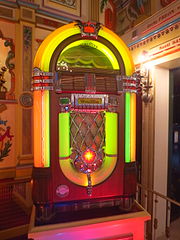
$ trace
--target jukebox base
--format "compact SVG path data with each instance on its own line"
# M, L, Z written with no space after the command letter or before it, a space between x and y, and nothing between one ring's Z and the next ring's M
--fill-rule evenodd
M56 240L60 239L69 240L80 240L78 239L87 240L98 240L116 240L120 239L125 240L144 240L145 232L145 226L146 221L150 220L150 216L135 200L133 206L131 213L121 213L115 208L106 209L101 209L101 216L98 217L97 210L92 211L96 213L90 218L88 213L85 220L81 219L78 221L70 221L62 223L56 224L52 224L44 226L34 226L32 221L28 237L37 240L47 240L51 239ZM78 214L74 214L74 216Z
M125 213L134 211L134 196L128 197L117 197L113 199L97 199L82 201L74 202L65 202L49 204L36 204L35 222L35 226L40 226L48 224L53 224L70 222L83 220L95 218L100 217L106 217L110 215L124 214Z

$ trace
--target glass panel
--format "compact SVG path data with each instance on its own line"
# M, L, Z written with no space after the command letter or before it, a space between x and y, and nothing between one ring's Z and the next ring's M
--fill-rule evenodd
M59 57L57 63L57 69L59 70L64 69L62 70L67 70L70 68L86 68L107 69L119 69L119 65L117 60L113 52L103 44L99 42L92 40L79 40L69 44L69 45L64 48Z
M74 47L67 50L62 54L58 60L58 66L78 67L85 68L99 68L112 69L112 66L110 62L106 56L103 53L96 49L92 48L88 46L76 46L78 47Z

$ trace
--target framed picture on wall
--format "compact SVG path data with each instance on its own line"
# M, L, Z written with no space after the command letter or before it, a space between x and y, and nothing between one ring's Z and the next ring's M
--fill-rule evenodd
M44 7L48 8L49 9L57 11L57 10L60 11L67 12L68 14L72 14L78 16L80 16L80 0L44 0Z
M73 8L75 9L77 4L77 0L49 0L52 2L58 3L68 7Z

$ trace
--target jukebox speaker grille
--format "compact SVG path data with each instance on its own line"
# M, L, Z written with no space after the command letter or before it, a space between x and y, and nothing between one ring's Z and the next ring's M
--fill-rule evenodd
M94 149L95 151L99 151L104 146L105 136L104 132L105 127L104 118L104 113L102 112L91 113L79 112L75 112L75 111L71 113L71 123L70 127L71 135L71 148L80 152L85 151L85 149L90 148Z

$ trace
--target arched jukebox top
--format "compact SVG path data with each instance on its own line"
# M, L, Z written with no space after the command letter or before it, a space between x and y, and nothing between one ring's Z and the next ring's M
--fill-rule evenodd
M91 55L91 58L95 59L94 55L99 59L105 59L105 70L107 67L116 70L120 70L121 74L127 75L131 75L134 71L134 67L133 63L132 58L128 49L124 42L113 32L102 25L98 23L83 23L79 21L77 22L71 23L59 28L50 34L43 42L39 48L36 54L34 62L34 67L41 69L41 71L51 71L55 64L62 66L63 57L70 55L69 62L70 64L70 60L74 61L75 60L72 55L78 51L82 50ZM99 63L99 67L103 69L102 61L94 61L94 67L96 68ZM88 59L85 59L85 62L88 62ZM80 61L84 61L81 57ZM56 63L54 63L54 59L56 59Z
M55 98L52 92L56 94L60 94L58 119L59 125L57 128L59 132L58 141L60 167L64 175L72 182L81 186L86 186L90 187L102 182L111 175L117 163L118 149L118 115L117 111L118 107L118 95L123 95L124 108L124 116L123 118L125 129L123 134L124 138L124 163L135 162L136 134L136 96L139 86L139 78L134 73L134 65L129 50L122 40L114 33L99 23L83 22L77 21L61 27L53 32L43 41L36 54L34 62L33 79L34 101L34 166L40 168L46 168L51 166L51 160L55 155L51 154L53 144L50 137L52 131L50 126L53 121L51 114L50 109ZM88 115L85 113L92 113Z

